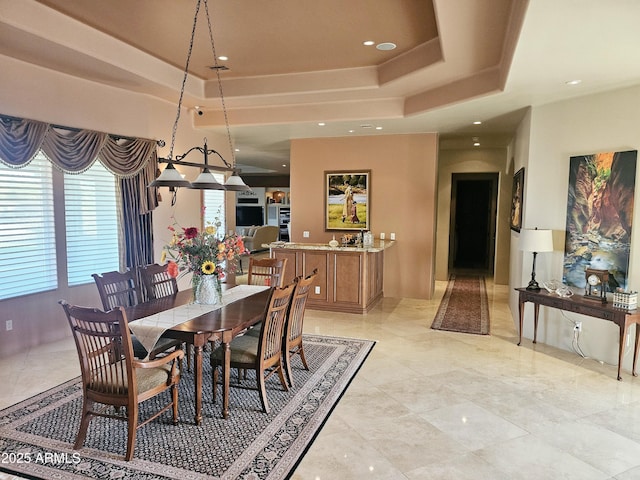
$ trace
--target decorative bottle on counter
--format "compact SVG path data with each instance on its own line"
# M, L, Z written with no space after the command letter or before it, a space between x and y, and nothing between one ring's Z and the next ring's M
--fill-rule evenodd
M364 233L363 246L366 247L372 247L373 245L373 234L369 231L368 231Z

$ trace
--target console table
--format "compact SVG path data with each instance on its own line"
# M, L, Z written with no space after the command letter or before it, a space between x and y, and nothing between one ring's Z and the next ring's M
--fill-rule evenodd
M536 344L539 312L540 305L611 321L618 325L620 333L619 340L618 370L617 379L622 380L620 373L628 327L635 324L635 347L633 359L632 374L637 377L636 362L640 348L639 342L640 334L640 313L636 310L629 311L615 308L608 303L603 304L598 301L584 298L580 295L576 294L570 297L561 297L549 293L545 290L533 291L522 288L517 288L519 295L519 338L518 347L521 343L525 302L531 302L534 306L534 332L533 343Z

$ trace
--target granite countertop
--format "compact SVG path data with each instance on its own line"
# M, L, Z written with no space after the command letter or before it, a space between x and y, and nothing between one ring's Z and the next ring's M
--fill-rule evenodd
M283 242L274 242L270 244L264 244L263 247L273 249L292 249L315 250L343 251L366 252L378 252L390 247L396 242L388 240L374 240L373 246L368 247L364 247L353 245L333 247L323 243L305 243Z

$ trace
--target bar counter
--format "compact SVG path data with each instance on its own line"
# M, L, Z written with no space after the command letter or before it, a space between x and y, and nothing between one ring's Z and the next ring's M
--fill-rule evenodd
M333 247L326 244L310 243L291 243L277 242L269 245L271 257L287 259L284 283L289 283L297 276L310 274L317 268L318 274L308 300L307 307L313 309L364 314L374 306L383 296L384 250L392 246L395 241L375 240L372 246L366 247L352 245Z

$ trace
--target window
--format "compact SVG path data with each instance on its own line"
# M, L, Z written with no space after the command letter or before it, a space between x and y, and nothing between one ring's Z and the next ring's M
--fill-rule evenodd
M222 224L218 234L223 235L226 231L225 206L225 190L203 190L204 194L203 200L203 204L205 208L204 219L204 226L206 227L209 223L214 224L217 218ZM223 174L213 173L215 179L220 183L224 184L225 179Z
M116 189L116 177L96 161L89 170L77 175L64 174L65 202L65 215L67 250L67 264L68 282L70 286L93 282L91 274L119 270L119 255L118 214L119 196Z
M54 202L51 164L42 154L38 154L27 167L16 169L0 164L0 230L2 234L0 238L0 300L26 294L57 289L57 267L55 243L54 210Z

